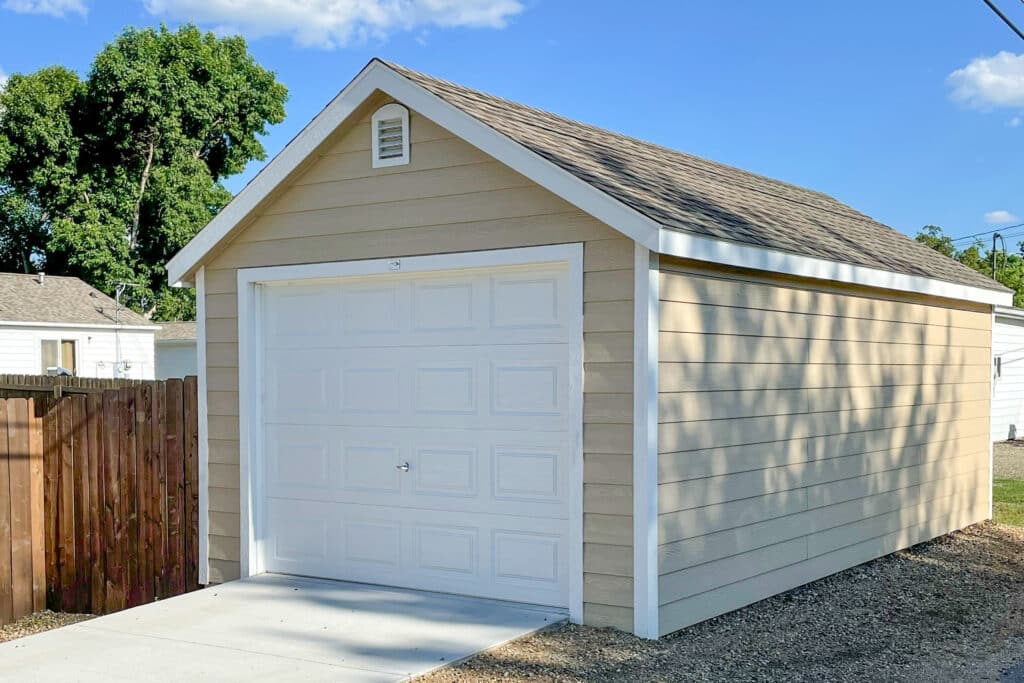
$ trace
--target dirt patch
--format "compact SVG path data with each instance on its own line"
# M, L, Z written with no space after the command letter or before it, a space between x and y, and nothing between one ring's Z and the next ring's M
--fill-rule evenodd
M998 442L994 444L993 461L993 469L995 478L1024 480L1024 440Z
M940 680L999 680L1002 671L1024 660L1024 529L984 523L846 571L673 634L655 643L615 631L567 625L524 638L423 678L418 683L437 683L468 680L503 681L686 681L719 680L741 681Z
M0 642L10 641L18 638L91 619L93 615L85 614L61 613L46 610L25 617L11 624L0 626Z

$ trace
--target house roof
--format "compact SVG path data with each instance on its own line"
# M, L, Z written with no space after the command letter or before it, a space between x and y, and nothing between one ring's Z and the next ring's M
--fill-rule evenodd
M656 253L785 274L992 304L1010 304L1010 290L824 194L611 132L374 59L188 244L166 264L171 283L178 285L194 282L204 259L274 197L276 190L304 168L304 163L370 98L381 91Z
M115 326L116 301L77 278L46 275L43 279L37 275L10 273L0 273L0 322L22 322L98 326ZM155 326L147 319L127 308L122 308L118 316L119 324L125 326Z
M161 329L156 334L156 341L195 341L197 338L197 323L194 321L175 321L171 322L160 322Z
M828 195L579 122L430 76L384 61L388 67L575 176L623 202L666 228L834 261L1001 291L1009 291L995 281L917 242Z

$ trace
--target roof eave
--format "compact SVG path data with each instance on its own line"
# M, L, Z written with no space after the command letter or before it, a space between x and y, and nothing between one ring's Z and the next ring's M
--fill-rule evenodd
M662 228L658 251L663 254L696 260L810 278L965 301L989 305L1004 306L1012 304L1013 293L925 277L805 256L772 249L700 236L672 229Z

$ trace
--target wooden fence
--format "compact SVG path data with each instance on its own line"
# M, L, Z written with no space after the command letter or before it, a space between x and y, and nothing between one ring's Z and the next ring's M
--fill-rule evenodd
M53 398L53 385L39 387L36 399L6 399L7 405L24 403L37 434L42 470L40 499L44 565L45 605L53 610L106 613L198 588L198 427L196 378L124 384L118 389L63 385L68 394ZM22 385L0 384L0 390L23 391ZM0 537L0 557L6 553Z
M35 415L32 399L0 399L0 626L46 607L45 577L43 495L44 487L41 420Z

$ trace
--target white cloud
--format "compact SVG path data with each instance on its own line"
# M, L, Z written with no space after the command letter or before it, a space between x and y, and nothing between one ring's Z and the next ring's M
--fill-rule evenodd
M996 107L1015 107L1024 106L1024 54L1019 55L1004 51L992 57L974 59L966 66L951 73L947 78L947 84L951 89L951 96L953 100L974 108L985 109Z
M396 31L406 31L431 27L468 27L503 28L509 19L523 10L521 0L247 0L144 0L145 7L151 14L174 20L190 21L213 26L222 31L237 31L252 37L279 35L291 36L299 45L334 48L371 37L382 38Z
M8 80L8 76L6 72L0 67L0 90L3 90Z
M83 0L4 0L2 7L18 13L39 14L45 14L58 17L62 17L70 13L76 13L84 16L88 10Z
M987 224L996 225L1002 225L1016 222L1020 220L1018 216L1006 210L996 210L984 213L984 219Z
M1019 127L1022 122L1021 116L1014 116L1006 123L1010 127Z

